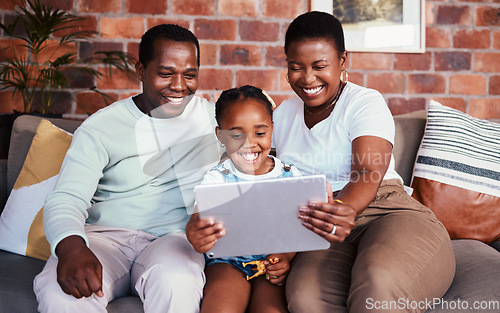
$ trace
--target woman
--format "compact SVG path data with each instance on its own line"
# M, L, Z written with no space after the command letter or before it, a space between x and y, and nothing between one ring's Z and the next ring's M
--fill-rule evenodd
M454 275L454 257L449 237L445 229L430 210L413 199L404 190L401 178L395 171L392 153L395 132L393 118L380 92L348 82L346 68L348 55L345 50L342 26L338 20L328 13L308 12L296 18L288 28L285 40L285 50L288 66L288 81L298 97L284 102L275 111L274 143L279 158L295 164L303 174L325 173L333 188L335 200L324 204L312 204L299 208L299 216L304 226L333 243L329 250L299 253L295 258L286 286L290 312L426 312L426 301L441 297L449 287Z

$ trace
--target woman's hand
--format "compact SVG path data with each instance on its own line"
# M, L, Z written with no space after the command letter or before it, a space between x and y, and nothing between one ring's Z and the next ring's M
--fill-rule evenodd
M264 263L266 267L266 276L267 280L273 284L281 286L285 283L288 274L290 270L290 263L296 253L282 253L280 254L274 254L268 255ZM278 260L277 262L273 262L273 260Z
M298 218L302 221L302 225L324 238L330 242L343 242L346 237L348 236L355 225L356 212L353 207L338 200L334 200L330 184L327 183L328 203L311 202L306 206L299 207L299 213Z
M189 241L195 250L200 253L204 253L210 250L214 246L218 239L225 235L225 230L222 224L217 223L212 219L200 219L199 213L194 213L191 217L186 226L186 234Z
M299 218L302 222L302 225L324 238L330 242L343 242L346 237L348 236L355 225L355 220L356 214L354 209L350 205L338 203L315 203L313 202L299 208Z

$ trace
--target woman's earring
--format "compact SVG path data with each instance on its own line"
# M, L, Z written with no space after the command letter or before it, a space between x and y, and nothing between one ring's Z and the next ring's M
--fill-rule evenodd
M348 73L344 68L341 72L340 79L344 84L348 82Z
M223 143L219 141L220 146L223 148L225 148L225 144L223 144Z

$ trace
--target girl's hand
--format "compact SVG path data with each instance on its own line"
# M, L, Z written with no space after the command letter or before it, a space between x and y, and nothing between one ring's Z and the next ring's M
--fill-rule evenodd
M264 263L266 267L266 279L273 284L281 286L285 283L288 274L290 270L290 263L296 253L282 253L280 254L274 254L268 255ZM273 262L273 259L278 259L277 263Z
M200 253L204 253L210 250L214 246L218 239L225 235L225 230L222 224L217 223L212 219L200 219L199 214L195 212L191 217L186 226L186 232L187 238L195 250Z
M343 242L346 237L348 236L355 225L356 212L353 207L338 200L334 200L332 195L331 186L327 183L328 203L322 203L312 202L305 206L299 207L299 213L298 218L302 221L302 225L321 236L330 242Z

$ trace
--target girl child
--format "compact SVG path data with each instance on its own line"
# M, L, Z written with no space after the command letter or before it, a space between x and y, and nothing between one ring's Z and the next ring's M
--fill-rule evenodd
M258 180L301 175L294 166L286 164L270 155L273 126L272 116L274 104L269 96L261 89L249 85L224 91L216 103L215 115L218 125L215 130L219 140L225 148L229 158L214 168L205 175L202 184L223 183L244 180ZM267 255L256 255L230 258L206 259L206 283L200 312L229 312L233 313L256 312L262 313L273 312L287 312L284 288L284 284L290 268L290 262L296 253L282 253ZM222 226L209 219L201 220L196 212L186 226L187 237L196 251L205 253L225 234ZM254 274L245 262L263 260L266 274L247 280ZM272 260L280 260L274 264Z

